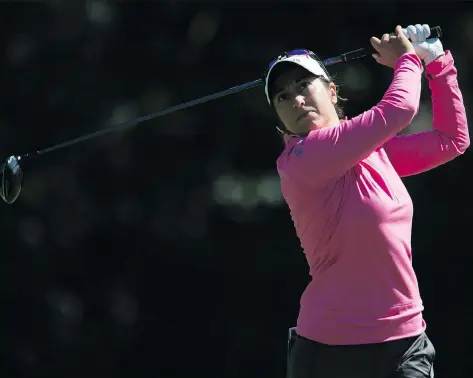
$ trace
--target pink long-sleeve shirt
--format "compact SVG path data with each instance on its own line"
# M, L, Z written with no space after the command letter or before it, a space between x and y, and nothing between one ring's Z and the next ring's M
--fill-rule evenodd
M423 305L412 264L411 231L414 205L400 177L421 173L452 160L463 153L469 145L468 128L462 96L458 85L456 68L450 51L446 51L445 56L429 64L425 69L431 91L433 107L433 130L413 135L396 136L412 121L418 110L424 68L415 54L405 54L398 59L391 84L380 102L369 110L336 126L311 131L305 138L286 137L286 147L276 162L282 190L308 263L311 280L302 295L296 333L309 339L331 345L377 343L417 335L425 331L426 325L422 315Z

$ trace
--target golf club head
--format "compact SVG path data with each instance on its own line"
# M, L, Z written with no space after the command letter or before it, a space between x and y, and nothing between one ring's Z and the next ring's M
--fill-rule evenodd
M23 176L22 170L19 163L19 159L15 156L9 156L4 162L1 166L0 196L6 203L11 204L16 201L20 194L22 186Z

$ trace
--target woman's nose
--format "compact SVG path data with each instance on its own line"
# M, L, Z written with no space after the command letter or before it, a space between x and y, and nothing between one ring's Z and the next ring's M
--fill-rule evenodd
M300 95L299 95L294 98L293 106L295 110L305 105L304 97Z

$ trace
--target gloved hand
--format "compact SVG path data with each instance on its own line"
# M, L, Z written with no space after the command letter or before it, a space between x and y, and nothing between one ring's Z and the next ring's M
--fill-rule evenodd
M419 58L423 60L426 65L427 65L439 57L445 55L442 44L439 38L435 38L427 39L430 35L430 29L429 25L425 24L423 25L418 24L414 25L410 25L403 30L405 36L410 39Z

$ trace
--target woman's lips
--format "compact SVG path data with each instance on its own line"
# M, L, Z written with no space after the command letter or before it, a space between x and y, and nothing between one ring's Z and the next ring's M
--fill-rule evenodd
M297 121L299 121L309 116L312 112L313 111L309 111L307 112L306 112L300 115L297 119Z

